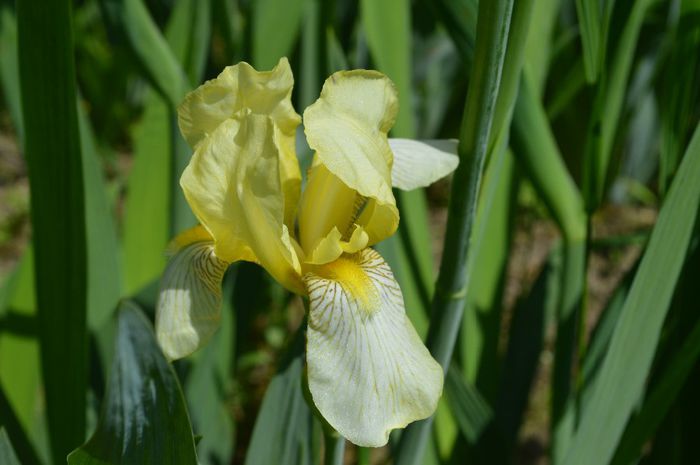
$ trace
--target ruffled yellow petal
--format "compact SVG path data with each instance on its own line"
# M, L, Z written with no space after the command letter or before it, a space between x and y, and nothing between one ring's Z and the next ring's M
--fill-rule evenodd
M331 263L315 268L303 277L309 293L310 305L307 338L307 355L309 387L315 404L329 424L350 441L360 446L377 447L385 445L392 429L405 427L408 423L428 417L435 411L443 386L443 372L440 366L431 356L406 316L401 292L389 268L379 254L369 248L351 256L344 256Z
M368 200L375 200L380 209L385 209L384 214L366 218L375 221L388 221L384 226L358 222L370 233L370 243L376 243L388 235L376 236L373 231L382 231L390 236L398 224L398 211L395 207L395 201L391 188L391 171L393 156L386 136L394 122L398 106L397 94L393 84L385 75L374 71L356 70L335 73L325 83L319 99L304 112L305 133L310 147L315 150L320 163L346 186ZM393 220L386 219L389 214L396 214ZM346 218L346 223L351 224L352 219Z
M255 114L269 116L273 122L275 142L279 149L280 164L279 173L285 200L285 223L291 229L299 197L301 177L295 150L295 139L296 129L301 120L300 116L295 112L291 102L291 93L294 82L291 69L286 58L282 58L272 71L259 72L247 63L243 62L233 66L226 67L217 78L207 82L188 94L178 109L178 120L181 132L189 144L194 148L217 129L220 124L242 110L248 110Z
M192 210L214 239L214 250L218 258L229 262L235 259L240 250L248 249L257 260L276 280L294 292L305 293L300 278L301 269L293 241L284 222L284 203L279 175L280 165L277 145L274 140L274 123L270 117L252 113L244 110L224 121L210 134L198 144L190 163L183 173L180 182Z
M158 342L167 358L171 360L180 358L190 354L200 347L212 336L219 326L221 307L221 280L229 263L219 259L214 252L213 238L200 225L179 235L170 246L172 255L162 278L156 310L156 333ZM241 250L240 259L249 258L246 250Z

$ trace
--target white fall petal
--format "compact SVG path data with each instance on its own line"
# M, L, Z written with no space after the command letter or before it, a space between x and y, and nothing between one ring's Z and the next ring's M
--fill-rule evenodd
M186 245L176 252L169 262L161 281L161 286L156 311L156 333L158 342L167 358L172 360L184 357L203 345L215 332L219 327L222 298L221 293L221 282L228 265L215 256L212 241L198 241Z
M401 291L389 267L378 253L368 248L354 255L342 257L328 266L306 275L304 279L309 293L310 307L307 340L307 358L309 387L315 404L328 423L350 441L360 446L377 447L385 445L392 429L405 427L408 423L429 417L435 411L443 386L443 371L424 345L406 315Z
M389 145L393 153L392 180L392 185L403 190L411 190L421 187L425 187L446 176L455 170L459 162L457 154L458 141L454 139L436 140L415 140L395 138L389 138Z

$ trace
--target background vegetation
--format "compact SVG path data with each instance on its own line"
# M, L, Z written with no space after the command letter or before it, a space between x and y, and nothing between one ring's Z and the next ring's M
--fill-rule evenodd
M224 285L224 325L209 345L187 359L169 366L155 343L150 322L168 238L195 222L176 182L191 153L177 130L175 109L186 93L227 66L245 59L259 69L270 69L282 55L290 57L296 81L293 98L298 112L317 98L324 78L338 69L375 68L392 77L400 93L401 107L393 136L423 138L459 137L462 162L453 179L426 192L396 193L403 219L398 234L378 246L400 281L411 320L447 373L444 395L435 418L396 432L387 448L372 451L348 446L344 462L366 464L552 463L557 464L697 464L700 370L700 323L698 279L700 272L700 2L696 0L408 0L20 0L0 2L0 361L0 464L66 464L82 464L321 464L323 445L321 426L307 405L303 388L303 305L254 265L239 262L228 271ZM302 166L308 166L310 154L300 137L298 152Z

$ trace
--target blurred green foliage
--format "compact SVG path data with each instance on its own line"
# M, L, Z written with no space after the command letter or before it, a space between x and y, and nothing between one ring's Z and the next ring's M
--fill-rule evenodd
M0 287L0 463L49 464L72 463L322 464L322 425L307 404L304 390L303 305L250 263L232 265L224 281L224 325L207 348L169 366L154 341L150 324L168 239L194 222L177 182L191 155L177 128L175 110L185 93L242 59L263 70L288 55L296 78L293 102L298 112L317 98L324 79L337 69L374 68L395 81L401 102L394 137L460 138L461 165L451 184L397 195L402 220L398 234L378 245L401 285L409 318L447 369L445 393L434 419L395 432L386 450L346 450L346 464L417 463L689 464L696 462L700 340L697 277L700 255L700 3L696 0L493 0L360 0L1 0L0 5L0 157L0 259L4 273ZM17 225L26 222L25 170L3 175L15 150L23 153L31 190L31 239ZM310 152L299 136L298 153L302 166L309 166ZM445 207L449 203L449 235L443 240Z

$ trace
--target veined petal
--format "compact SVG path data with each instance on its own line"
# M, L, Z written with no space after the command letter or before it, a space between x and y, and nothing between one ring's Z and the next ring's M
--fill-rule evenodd
M269 116L273 122L275 142L279 150L280 164L279 173L285 200L285 224L292 227L300 192L301 177L295 150L296 127L300 124L301 118L295 111L291 102L291 94L294 82L292 73L288 60L283 57L272 71L259 72L246 62L227 67L214 79L207 82L188 94L178 109L178 121L181 132L189 144L194 148L209 135L213 133L222 122L243 110L248 110L255 114Z
M205 139L198 145L192 158L181 179L181 184L188 202L196 216L213 237L215 254L221 259L229 262L236 258L238 251L247 248L275 279L294 292L305 293L300 277L301 268L288 228L284 223L284 204L279 176L279 160L277 146L274 142L274 127L271 119L265 116L242 111L236 115L224 121Z
M350 441L360 446L377 447L385 445L392 429L405 427L408 423L428 417L435 411L443 387L443 373L439 364L432 358L405 314L402 294L389 268L379 254L371 249L365 249L355 255L342 257L305 275L304 280L310 297L310 308L307 339L307 356L309 387L315 404L328 423Z
M355 70L335 73L325 83L319 99L304 112L305 133L310 147L314 149L321 164L348 187L367 199L374 199L378 204L396 206L391 187L391 169L393 156L387 140L387 134L394 122L398 107L398 99L393 83L384 75L375 71ZM371 239L375 242L385 237ZM377 230L386 228L367 228Z
M213 239L200 225L179 235L171 245L172 256L161 280L160 291L156 308L156 333L158 342L167 358L171 360L180 358L190 354L200 347L212 336L219 326L221 307L221 281L228 264L215 256ZM241 258L248 258L246 250L241 250Z
M446 176L455 170L459 162L457 151L458 141L453 139L449 140L417 140L390 138L389 142L394 158L394 163L392 169L392 185L403 190L411 190L421 187L425 187Z

